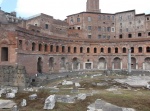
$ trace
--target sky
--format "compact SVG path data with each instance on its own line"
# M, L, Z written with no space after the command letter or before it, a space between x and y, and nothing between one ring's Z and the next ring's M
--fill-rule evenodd
M26 18L31 17L40 13L44 13L53 16L55 19L59 19L63 20L67 17L66 16L81 12L86 11L86 1L88 0L0 0L0 5L1 9L7 12L9 12L16 11L18 17ZM131 10L135 9L137 14L142 13L150 14L150 10L149 3L150 5L150 0L100 0L100 8L102 13L114 13L124 11Z

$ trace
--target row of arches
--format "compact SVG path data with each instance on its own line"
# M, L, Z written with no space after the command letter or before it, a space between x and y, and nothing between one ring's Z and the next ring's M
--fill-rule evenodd
M108 47L103 47L99 48L95 47L91 48L92 47L77 47L67 46L51 45L43 44L39 43L41 44L37 44L34 42L32 42L32 45L31 50L34 51L48 52L55 53L53 52L60 53L126 53L128 52L128 48L126 47L110 47L112 46ZM145 47L140 46L138 47L131 47L131 53L150 53L150 48L149 46ZM22 42L23 41L19 40L19 46L18 44L19 49L22 49Z
M87 70L92 69L107 70L108 68L108 66L109 62L111 62L112 66L111 65L112 70L119 70L123 69L123 62L121 58L117 57L115 57L112 61L108 61L103 57L101 57L97 60L98 61L94 63L91 61L87 60L86 62L80 61L80 59L76 57L74 57L69 63L65 57L61 57L60 60L60 65L59 63L60 70L68 71L71 70L82 70L80 66L83 65L83 69ZM54 71L55 67L57 67L55 62L55 58L54 57L50 57L49 60L49 69L50 71ZM150 57L147 57L143 62L143 69L146 70L150 70ZM43 62L41 57L39 57L37 63L37 72L42 73L43 71L42 72L43 66ZM138 69L138 63L136 58L134 57L132 57L131 60L131 68L135 70ZM95 68L94 66L93 68L93 64L96 64ZM127 63L126 64L127 66Z

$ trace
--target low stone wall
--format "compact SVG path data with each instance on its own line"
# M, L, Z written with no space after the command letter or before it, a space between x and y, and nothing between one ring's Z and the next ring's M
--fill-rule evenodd
M25 67L24 66L20 66L16 65L17 66L7 65L0 65L0 85L3 86L13 86L17 87L24 88L27 86L28 86L28 79Z

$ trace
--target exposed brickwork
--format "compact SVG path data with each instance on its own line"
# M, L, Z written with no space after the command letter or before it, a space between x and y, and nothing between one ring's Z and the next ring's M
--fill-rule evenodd
M1 48L0 52L2 52L2 48L4 47L3 51L5 54L0 54L0 64L5 65L20 65L25 66L28 74L35 74L41 71L46 73L57 72L69 71L82 70L105 70L109 69L116 70L127 70L128 67L127 60L128 49L131 47L132 51L131 65L133 70L150 70L150 19L150 15L140 14L135 14L135 10L120 12L113 14L105 13L101 13L97 11L91 11L95 8L93 4L88 4L93 7L91 7L90 11L78 13L77 14L69 15L65 21L57 20L53 19L53 17L45 14L40 14L31 18L27 20L23 20L18 23L12 25L11 23L5 24L1 24L0 43ZM4 55L7 55L7 47L8 49L8 61L2 61L1 55L5 59ZM93 0L88 0L88 3L93 3ZM99 3L99 0L95 0L95 3ZM96 10L100 8L97 5Z

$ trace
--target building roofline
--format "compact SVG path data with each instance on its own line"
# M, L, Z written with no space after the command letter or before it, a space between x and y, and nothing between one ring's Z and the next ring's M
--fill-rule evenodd
M124 11L115 13L116 14L125 13L129 12L133 12L134 11L135 13L135 10L126 10L128 11Z
M137 14L134 16L141 16L146 14L144 13L140 13L142 14Z

